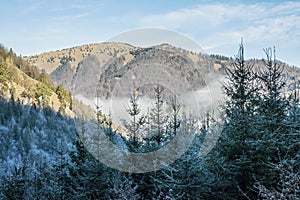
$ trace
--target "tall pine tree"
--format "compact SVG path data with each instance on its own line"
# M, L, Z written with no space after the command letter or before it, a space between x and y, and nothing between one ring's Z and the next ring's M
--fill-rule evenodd
M252 156L249 151L249 139L253 138L252 125L252 119L254 112L254 108L253 104L256 90L255 83L255 77L253 71L253 65L245 62L244 55L244 48L243 43L241 43L239 49L236 59L232 66L226 70L227 78L228 82L223 87L223 91L226 96L226 100L223 107L224 124L223 126L222 135L218 145L220 153L219 155L222 159L224 163L218 163L221 167L223 175L227 181L224 181L225 190L230 194L232 198L245 198L246 191L250 191L250 187L252 187L251 180L251 158Z
M158 84L157 85L154 89L155 95L155 99L154 104L150 111L150 116L149 116L151 124L151 129L153 137L152 138L156 141L158 146L159 146L162 141L166 135L166 124L168 120L167 116L165 116L164 111L164 102L162 94L163 90L163 87Z
M123 124L129 133L130 135L130 141L133 145L134 149L138 147L138 135L142 129L145 123L145 118L144 116L140 116L141 110L141 109L138 102L138 97L137 92L134 87L134 89L132 95L130 96L130 100L129 102L130 104L128 108L127 109L128 114L129 114L131 119L128 121L127 121L123 119Z

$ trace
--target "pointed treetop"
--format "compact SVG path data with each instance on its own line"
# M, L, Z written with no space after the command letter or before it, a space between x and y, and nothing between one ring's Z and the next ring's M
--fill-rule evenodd
M235 57L239 60L244 60L244 49L243 42L243 38L241 38L241 42L239 46L240 46L238 52L237 56Z

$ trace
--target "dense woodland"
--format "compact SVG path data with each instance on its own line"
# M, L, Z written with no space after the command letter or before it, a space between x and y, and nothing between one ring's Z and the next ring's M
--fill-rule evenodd
M242 43L232 65L226 69L226 77L228 81L223 84L225 99L219 106L220 117L207 113L197 117L185 109L177 102L175 97L169 102L163 99L163 88L158 85L154 88L153 106L147 115L141 115L138 97L134 90L129 100L127 111L131 120L123 120L124 126L130 137L122 137L111 128L112 124L108 116L105 120L95 117L94 123L98 124L97 131L107 134L118 145L125 145L127 151L140 152L154 151L166 145L178 134L193 134L194 139L188 150L175 162L159 170L146 173L128 173L112 169L97 161L87 150L83 144L80 135L89 134L84 128L87 119L79 114L74 118L65 115L64 110L67 105L72 107L70 94L64 90L62 86L54 86L47 77L25 63L11 51L1 48L0 81L1 91L8 91L13 75L7 68L8 57L20 69L30 76L39 81L40 85L56 93L61 101L60 112L54 112L46 101L42 104L36 103L25 105L10 91L10 98L3 96L0 101L0 199L154 199L168 200L175 199L300 199L300 193L300 139L299 83L296 78L283 75L283 65L276 60L275 49L265 49L266 58L259 67L244 60L244 48ZM204 157L199 156L204 138L214 134L219 134L220 138L212 150ZM47 90L39 90L36 85L30 98L46 99L40 96L47 95ZM76 121L82 122L82 129L76 129ZM198 120L202 122L199 128ZM165 105L168 109L164 110Z

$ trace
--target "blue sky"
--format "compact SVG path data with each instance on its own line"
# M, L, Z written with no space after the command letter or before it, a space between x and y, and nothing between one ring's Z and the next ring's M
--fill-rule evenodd
M13 49L17 54L28 55L38 54L42 52L66 48L83 44L104 42L119 34L124 32L147 27L160 28L175 31L188 37L204 49L207 53L220 54L228 56L235 56L241 37L244 41L246 58L264 58L263 48L276 46L277 58L290 64L300 66L300 1L211 1L207 0L197 1L190 1L174 0L170 1L154 0L149 1L133 0L122 1L112 0L14 0L1 2L0 23L1 23L0 42L5 46Z

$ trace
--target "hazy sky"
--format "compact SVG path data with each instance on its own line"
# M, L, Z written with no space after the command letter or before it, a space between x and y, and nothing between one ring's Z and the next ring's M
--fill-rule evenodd
M153 0L149 1L135 0L118 1L114 0L10 0L1 2L0 22L1 26L0 35L0 43L7 47L12 48L17 54L32 55L47 51L61 49L88 43L98 43L106 41L120 33L142 28L161 28L175 31L188 37L209 53L232 56L236 54L241 37L244 38L246 58L262 58L264 54L262 49L271 46L276 46L277 52L277 58L286 62L300 67L300 1L221 1L211 1L207 0L197 1L171 0L173 1Z

